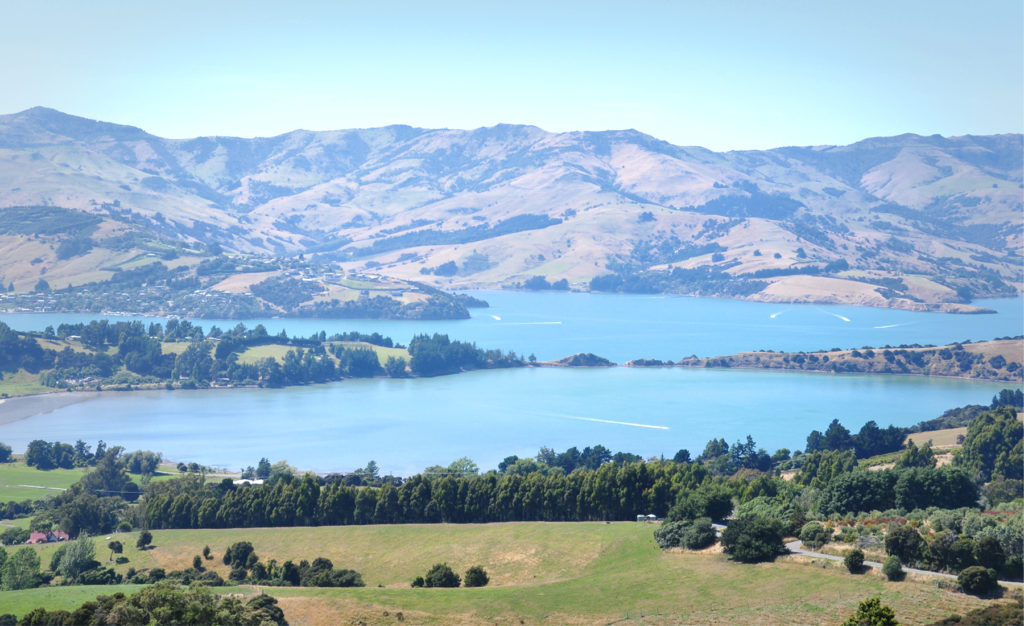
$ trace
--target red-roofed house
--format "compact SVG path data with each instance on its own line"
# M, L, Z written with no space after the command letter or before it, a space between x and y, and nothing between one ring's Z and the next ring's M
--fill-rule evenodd
M37 544L54 542L65 541L69 540L69 535L62 531L51 531L47 533L37 532L32 532L29 539L26 542L26 544Z

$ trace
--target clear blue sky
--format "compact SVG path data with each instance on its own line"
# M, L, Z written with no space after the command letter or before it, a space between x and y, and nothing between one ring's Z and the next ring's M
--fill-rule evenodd
M702 1L563 2L558 0L502 2L495 0L386 2L130 1L0 1L0 114L40 105L91 118L134 125L167 138L207 135L268 136L299 128L321 130L403 124L425 127L473 128L501 123L533 124L550 131L634 128L679 145L702 145L716 150L849 143L866 137L910 133L947 135L1022 132L1024 121L1024 11L1020 0Z

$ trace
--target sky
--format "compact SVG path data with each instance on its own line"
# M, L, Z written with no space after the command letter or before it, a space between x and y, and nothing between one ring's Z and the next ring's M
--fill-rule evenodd
M163 137L184 138L204 135L271 136L296 129L329 130L402 124L430 128L473 128L501 123L532 124L552 132L633 128L678 145L698 145L717 150L851 143L865 138L906 133L954 135L1023 132L1024 120L1024 4L1017 0L841 0L682 0L621 2L532 0L301 2L219 1L0 1L0 115L42 105L93 119L137 126Z

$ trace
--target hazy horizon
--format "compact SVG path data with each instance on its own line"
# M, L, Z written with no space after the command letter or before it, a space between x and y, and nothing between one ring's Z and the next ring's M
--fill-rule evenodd
M1024 10L1019 3L964 4L953 2L861 3L857 5L687 3L677 6L645 1L626 8L612 3L523 3L488 7L466 2L353 4L313 3L291 8L264 2L125 4L105 0L93 3L11 3L6 12L7 36L0 41L0 52L19 62L0 65L0 110L16 112L40 105L83 117L135 126L168 139L203 136L270 137L299 129L334 130L402 124L422 128L475 129L501 123L531 125L553 132L633 129L677 145L703 146L717 151L763 149L784 146L845 145L866 138L905 134L957 136L1024 132L1024 63L1022 59Z

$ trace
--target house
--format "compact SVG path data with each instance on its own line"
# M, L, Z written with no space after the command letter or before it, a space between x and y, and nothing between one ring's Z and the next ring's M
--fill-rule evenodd
M24 543L29 544L36 544L56 542L65 541L69 540L69 535L62 531L51 531L46 533L40 532L32 532L29 539Z
M234 485L261 485L264 483L264 479L239 479L232 481Z

